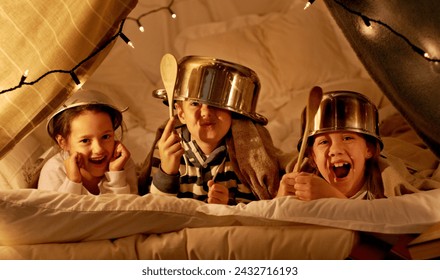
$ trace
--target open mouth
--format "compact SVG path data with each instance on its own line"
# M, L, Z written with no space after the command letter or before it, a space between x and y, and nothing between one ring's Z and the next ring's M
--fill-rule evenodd
M99 165L105 162L106 158L107 157L103 157L101 158L97 158L91 159L90 157L89 162L93 164Z
M342 163L337 163L333 164L333 171L336 177L340 179L343 178L345 178L349 173L351 168L351 164L349 163L346 162Z

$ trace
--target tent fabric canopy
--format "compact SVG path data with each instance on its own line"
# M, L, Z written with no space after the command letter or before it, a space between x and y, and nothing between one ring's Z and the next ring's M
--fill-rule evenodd
M0 26L1 32L0 57L0 126L0 158L4 156L9 150L29 133L40 123L46 119L50 113L64 102L77 88L74 78L78 78L83 84L106 56L113 44L110 40L118 34L122 20L126 17L137 4L137 0L122 0L102 1L98 0L80 1L67 0L63 1L26 1L4 0L0 7Z
M400 112L437 157L440 158L440 112L439 108L440 98L439 92L440 86L440 38L440 17L440 6L435 0L422 0L418 1L402 0L376 1L324 0L328 8L365 67L390 101ZM424 59L424 52L428 53L433 60ZM366 21L369 17L370 28L366 28Z

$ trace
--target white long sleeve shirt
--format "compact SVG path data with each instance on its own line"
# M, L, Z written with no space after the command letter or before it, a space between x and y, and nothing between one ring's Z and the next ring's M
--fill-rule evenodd
M86 195L91 193L80 183L73 182L67 177L63 159L60 153L57 153L45 163L40 173L38 185L38 189L43 190L47 190ZM124 170L120 171L108 171L98 185L101 194L109 193L122 194L137 194L137 179L135 169L135 164L131 158L126 164Z

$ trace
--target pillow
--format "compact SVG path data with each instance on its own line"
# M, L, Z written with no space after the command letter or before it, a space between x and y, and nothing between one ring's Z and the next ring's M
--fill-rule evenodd
M314 6L306 11L303 10L304 1L295 1L285 13L272 13L265 15L251 15L240 17L227 21L189 27L181 32L176 39L175 47L180 56L195 55L210 56L242 64L254 70L261 79L261 91L257 110L262 114L271 113L281 106L296 98L298 94L309 91L314 85L335 84L339 81L344 82L351 79L367 79L374 84L363 66L334 22L324 3L317 2Z
M440 221L440 211L438 202L440 198L440 189L397 197L370 201L358 200L324 199L307 202L297 200L291 197L286 197L270 200L255 201L245 205L232 206L207 204L198 200L148 194L144 196L107 194L98 196L78 195L28 189L21 190L0 190L0 241L0 245L32 244L112 239L139 233L162 233L175 231L185 228L192 228L222 226L279 226L312 224L346 229L385 233L419 233L425 230L431 225Z
M30 135L22 140L0 160L0 189L13 189L28 188L32 182L35 172L39 165L39 156L43 154L44 150L37 138L32 135Z

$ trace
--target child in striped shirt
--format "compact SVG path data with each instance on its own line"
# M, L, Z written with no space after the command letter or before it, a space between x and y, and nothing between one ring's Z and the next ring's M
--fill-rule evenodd
M274 149L271 138L264 126L267 122L266 118L254 112L260 86L258 78L253 71L243 66L223 61L214 60L192 72L191 66L202 62L196 57L186 57L179 63L179 72L183 76L178 78L174 95L177 117L170 118L159 130L154 147L147 159L139 179L139 194L147 193L176 196L180 198L192 198L210 203L234 205L240 203L246 203L256 200L273 198L279 185L279 168L277 160L270 149ZM254 108L239 111L240 104L233 104L231 97ZM201 73L209 73L209 75L198 75ZM201 61L210 59L201 57ZM225 102L233 106L224 106ZM142 190L146 185L148 190Z
M235 173L227 152L225 139L230 129L232 121L232 112L193 101L180 101L176 103L177 115L182 125L178 127L179 133L173 128L178 119L173 118L168 121L161 138L158 142L158 149L160 157L160 166L153 166L153 178L150 191L157 194L170 194L182 197L193 198L211 203L226 204L246 203L256 199L250 188L242 184Z

